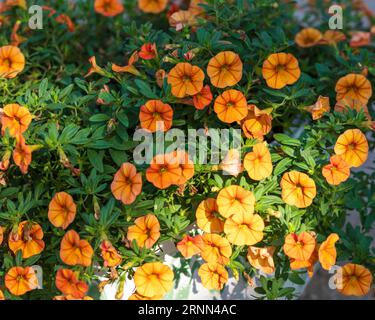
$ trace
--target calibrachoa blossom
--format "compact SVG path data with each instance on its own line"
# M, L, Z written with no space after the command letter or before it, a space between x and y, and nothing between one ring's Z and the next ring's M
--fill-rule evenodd
M26 267L24 268L19 266L17 267L13 267L6 273L5 278L5 285L8 290L13 294L17 296L20 296L28 292L37 288L38 286L38 281L34 270L30 267Z
M172 93L175 97L182 98L189 95L192 96L199 93L203 87L204 74L202 70L197 66L192 65L188 63L184 62L185 63L179 63L174 67L170 71L168 75L168 82L171 86Z
M48 216L50 222L56 227L60 227L65 230L74 220L76 215L76 205L73 200L72 196L65 192L57 192L53 197L49 205Z
M122 259L120 255L114 247L108 240L103 240L100 246L101 250L101 254L103 258L104 262L104 266L109 267L114 267L119 265L122 261Z
M321 264L324 269L329 270L336 263L336 259L337 255L335 245L336 242L339 241L339 236L335 233L329 235L325 241L320 245L319 250L319 260Z
M154 132L158 130L167 131L172 127L173 114L173 110L169 104L166 104L159 100L149 100L140 108L140 112L139 116L141 127L150 131Z
M349 263L343 266L341 273L339 277L337 277L336 284L338 288L338 291L344 295L352 296L362 296L367 294L370 290L373 279L371 273L368 269L361 265Z
M274 247L268 247L262 248L251 246L249 246L247 254L247 258L249 262L254 268L258 269L267 274L271 274L275 271L275 267L274 263L273 256L275 249Z
M124 11L124 7L121 1L122 0L95 0L94 5L95 11L100 14L107 17L112 17L120 14Z
M214 106L214 110L220 120L226 123L232 123L236 121L239 121L245 118L248 114L247 103L245 96L238 90L231 89L225 91L219 96L215 100Z
M140 173L138 173L134 165L130 163L123 163L120 168L116 173L113 180L111 187L112 193L116 199L121 200L125 204L130 204L134 202L137 196L141 193L142 187L142 178Z
M56 274L56 281L55 279L56 288L66 295L70 295L76 298L83 298L88 290L88 286L85 282L78 280L77 275L75 272L69 269L59 269Z
M9 104L4 106L3 113L1 117L2 134L4 135L7 129L10 135L14 137L18 137L27 130L32 120L32 117L29 111L26 107L21 106L17 104Z
M202 237L199 235L194 237L188 236L187 235L179 242L178 242L176 246L177 248L183 256L185 258L189 258L195 255L200 253L203 243Z
M207 67L207 73L210 78L212 85L219 88L224 88L229 86L233 86L241 80L242 76L242 71L243 67L242 62L238 54L231 51L224 51L211 58Z
M311 47L317 45L321 40L323 36L322 35L320 31L314 28L306 28L302 30L295 36L295 41L300 47L305 48Z
M325 165L322 169L322 173L323 175L326 179L329 184L333 185L337 185L345 181L349 178L350 174L350 168L343 158L341 156L335 155L330 157L330 164Z
M138 268L137 269L134 275L134 280L137 291L140 294L147 297L163 296L172 289L174 276L173 271L167 266L159 262L153 262L151 263L147 263Z
M274 89L281 89L287 85L291 85L295 83L300 77L301 73L299 66L298 61L292 54L282 53L276 53L272 54L264 61L262 71L263 77L266 81L268 86Z
M246 154L244 161L244 167L250 177L254 180L261 180L271 175L273 167L272 166L271 155L267 147L262 143L258 143L253 147L253 151Z
M25 66L25 58L23 54L19 48L14 46L10 46L6 46L0 47L0 77L10 78L14 78L21 72L22 72Z
M61 241L60 246L60 258L65 264L74 266L77 265L87 266L91 265L93 253L93 250L90 244L87 240L82 240L76 231L72 230L68 230L65 234Z
M198 271L198 274L204 287L210 290L220 290L223 288L229 277L228 273L222 265L218 263L206 263L201 265Z
M167 0L138 0L138 6L140 10L146 13L150 13L157 14L165 10L166 7L168 2Z
M201 255L203 259L207 262L212 263L228 264L230 256L232 255L232 249L230 244L228 240L224 238L217 234L205 234L202 236L203 244L201 250Z
M44 234L42 229L40 225L31 223L27 221L23 221L18 225L17 229L9 234L8 244L10 249L16 254L19 249L22 253L22 257L25 259L38 254L44 250L45 246L43 239Z
M343 77L342 77L337 81L336 85L335 90L337 94L336 96L336 100L340 100L346 98L350 98L357 99L363 103L367 103L369 99L372 95L372 87L370 82L367 78L360 74L349 74Z
M128 228L127 235L127 239L130 241L136 240L138 247L142 247L151 248L156 242L160 236L160 225L158 220L156 216L151 214L145 215L147 216L140 217L135 220L133 225Z
M254 139L263 140L264 136L270 132L272 127L272 120L271 109L260 110L256 105L250 104L248 106L248 113L246 117L240 121L241 127L245 136L248 138Z
M223 232L223 228L224 224L223 220L220 219L220 214L218 213L218 209L216 199L212 198L207 199L202 201L197 208L196 213L196 219L198 227L204 231L208 233L219 233Z

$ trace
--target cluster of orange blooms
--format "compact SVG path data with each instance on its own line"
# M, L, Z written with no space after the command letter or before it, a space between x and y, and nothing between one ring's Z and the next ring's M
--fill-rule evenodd
M275 269L273 257L275 247L255 247L263 238L265 225L261 216L255 213L256 200L254 194L238 185L231 185L219 191L216 199L209 198L202 201L196 211L196 223L202 233L194 236L186 235L176 246L185 259L199 254L205 262L200 267L198 273L204 287L221 291L229 277L225 268L230 262L233 246L248 246L247 259L253 267L267 274L273 273ZM204 109L214 100L213 108L219 120L225 123L238 123L246 137L259 140L245 156L242 165L252 180L259 181L271 176L273 169L270 151L262 139L271 130L272 122L271 110L261 110L255 105L248 105L246 97L240 90L225 88L235 86L242 78L243 64L239 55L232 51L222 51L209 60L206 71L212 86L226 90L214 98L209 85L204 83L205 73L201 68L185 61L178 63L167 73L163 69L156 75L161 79L166 77L172 94L179 102L187 98L198 109ZM283 251L290 259L290 269L306 268L311 275L315 263L319 261L324 269L328 270L336 263L336 251L335 244L339 239L336 234L331 234L320 246L311 232L293 233L286 236ZM351 167L358 167L366 161L368 154L368 143L364 134L358 129L349 129L338 137L330 162L321 171L329 184L337 185L348 179ZM172 153L158 155L153 158L145 173L145 179L158 189L166 189L173 185L183 185L194 176L194 165L187 152L179 150ZM1 134L7 133L18 141L12 155L15 163L26 175L34 146L27 146L23 134L29 127L32 117L27 108L16 104L7 104L1 111ZM144 263L134 271L136 291L129 299L161 299L173 286L174 273L169 267L159 262ZM298 60L292 54L283 52L270 54L263 63L262 74L269 88L279 89L297 82L301 75ZM338 80L335 90L337 94L335 110L343 110L345 106L364 111L372 92L371 83L362 74L348 74ZM305 208L311 205L316 195L316 184L307 174L293 170L283 174L280 183L282 200L287 204L301 208ZM13 253L20 251L25 259L41 253L45 248L42 227L37 223L22 221L15 230L9 233L8 246ZM143 182L142 175L133 164L128 162L122 164L114 176L111 188L113 196L125 205L133 204L142 191ZM66 231L60 243L60 259L67 266L91 266L94 253L92 246L73 229ZM152 132L160 130L168 131L172 126L173 108L160 100L149 100L140 108L139 119L141 127ZM156 216L150 213L136 219L126 232L128 242L135 241L140 248L152 248L160 238L160 225ZM66 230L75 219L77 210L73 197L66 192L57 192L49 202L48 219L54 227ZM88 284L81 280L78 272L65 268L57 270L55 281L56 287L62 294L54 299L88 299ZM342 294L363 295L369 291L372 281L371 273L361 265L348 264L343 267ZM21 295L38 287L35 271L30 267L16 267L9 269L5 276L5 286L13 295ZM19 48L12 46L0 47L0 76L12 79L25 68L25 59ZM309 27L297 34L295 41L301 47L305 48L320 44L332 44L345 39L340 32L328 31L323 34ZM114 72L127 72L137 76L140 72L134 67L139 58L146 60L157 58L156 44L145 43L138 52L133 53L126 66L111 65ZM116 267L122 263L122 257L108 239L103 239L100 246L101 254L105 267ZM95 11L105 16L111 17L122 13L124 8L120 0L95 0ZM166 8L167 0L150 1L138 0L138 6L143 12L158 13ZM320 97L315 105L307 108L317 120L326 112L330 110L328 97ZM92 67L88 73L104 73L93 56L90 60ZM0 162L0 170L8 170L10 156L8 152ZM176 27L183 22L172 15L172 21ZM3 241L3 230L0 226L0 245ZM184 20L189 20L185 13L180 13ZM70 22L61 17L61 21Z

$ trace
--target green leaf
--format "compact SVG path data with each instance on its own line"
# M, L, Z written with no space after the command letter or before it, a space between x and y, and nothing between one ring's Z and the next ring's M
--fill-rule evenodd
M285 158L279 162L276 166L273 174L277 176L285 171L290 167L293 160L290 158Z
M99 152L96 150L88 149L87 154L88 154L88 158L90 162L93 166L96 169L101 173L104 171L103 164L104 151L99 151Z
M92 122L104 122L109 120L111 118L108 115L104 114L97 114L92 116L91 116L89 120Z
M153 99L157 99L158 97L152 90L147 83L139 79L136 79L135 82L136 85L139 89L141 94L146 97L149 98Z
M298 147L301 146L301 142L298 139L292 138L285 134L279 133L273 135L274 139L280 143L280 144L290 146L294 146Z

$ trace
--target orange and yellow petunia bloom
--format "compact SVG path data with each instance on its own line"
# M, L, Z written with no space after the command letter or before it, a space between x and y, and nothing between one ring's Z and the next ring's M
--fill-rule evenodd
M151 214L146 215L138 218L134 220L134 225L129 226L127 233L127 239L132 242L134 239L139 247L143 247L150 248L156 243L160 236L160 225L158 220L156 216Z
M348 296L364 296L370 291L373 279L373 277L371 273L368 269L361 265L349 263L342 267L341 271L336 273L336 282L337 290L342 294Z
M280 185L282 189L282 198L285 203L296 206L298 208L305 208L311 205L313 200L316 195L316 186L314 180L310 178L307 174L301 172L295 171L285 172L281 180Z
M339 239L339 236L335 233L331 233L327 238L319 247L319 251L318 252L319 256L319 260L323 269L328 270L332 269L330 268L335 265L336 261L337 254L335 244Z
M25 58L23 54L19 48L11 45L9 45L0 47L0 78L14 78L21 72L22 72L25 66Z
M21 106L17 104L9 104L4 106L3 111L1 118L1 131L4 136L6 130L8 129L10 136L18 138L27 130L32 120L32 117L29 111L26 107Z
M273 166L272 167L271 155L268 149L264 143L258 143L253 147L253 151L246 154L244 160L244 167L248 174L251 179L259 181L268 177L272 174Z
M100 246L102 258L103 258L105 267L114 267L120 265L122 261L122 257L121 256L113 245L107 240L103 240Z
M230 51L223 51L218 54L209 60L207 68L207 73L210 79L213 86L220 88L224 88L229 86L233 86L239 82L242 77L242 73L243 65L239 55L234 52Z
M318 44L321 40L323 36L321 32L318 30L314 28L305 28L296 34L295 39L295 41L299 47L306 48L314 46Z
M124 11L124 7L121 1L122 0L95 0L94 5L95 12L107 17L113 17L120 14Z
M301 75L301 71L299 67L298 61L292 54L284 53L276 53L272 54L264 61L262 71L263 77L266 81L267 85L271 88L276 89L281 89L287 85L291 85L298 81Z
M248 114L244 119L240 121L241 127L245 136L248 138L253 139L263 140L264 136L270 132L272 127L272 117L271 113L272 109L268 109L260 110L256 105L250 104L248 107Z
M225 284L228 280L228 273L224 267L221 264L217 263L205 263L200 266L200 267L198 271L198 274L201 280L202 285L207 289L212 290L222 290Z
M206 86L204 86L200 92L193 96L193 103L195 108L199 110L202 110L212 102L213 98L213 96L210 88L207 84Z
M224 232L229 242L235 245L240 245L238 246L247 245L253 245L261 241L263 238L264 220L257 214L245 214L243 215L233 215L227 219L224 224Z
M316 103L310 106L306 107L306 110L311 113L313 121L321 118L324 114L325 113L330 111L330 106L329 97L319 96L319 97Z
M87 267L91 265L92 257L94 252L90 244L87 240L80 239L79 234L73 230L68 230L65 234L61 241L60 246L60 257L63 262L68 265L74 266L79 265Z
M203 244L203 240L201 236L199 235L193 237L186 235L185 235L181 241L177 243L176 248L177 246L177 248L184 258L189 258L201 252Z
M250 264L255 268L267 274L272 274L275 270L275 266L273 258L273 256L275 249L274 247L266 247L262 248L251 246L249 246L247 254L247 258Z
M57 289L61 291L65 295L70 295L75 298L83 298L87 292L89 288L87 284L84 281L78 280L77 275L73 270L67 269L59 269L56 274L55 284Z
M149 132L164 131L168 131L172 126L173 114L173 110L169 104L165 104L160 100L148 100L145 104L141 106L140 111L139 117L142 128L151 131Z
M216 201L219 212L224 218L228 218L234 215L245 215L254 213L255 202L255 198L253 193L239 186L235 185L232 185L221 190L218 195Z
M76 215L76 205L73 200L72 196L65 192L57 192L53 197L49 205L48 216L49 221L56 227L61 228L65 230L74 220Z
M38 286L38 281L34 270L30 267L26 267L16 266L18 267L13 267L6 273L5 278L5 285L11 294L18 296L20 296L28 292L37 288Z
M216 199L212 198L208 198L202 201L197 208L196 213L196 219L198 227L205 232L210 233L219 233L223 232L224 221L220 218L220 214L218 213L218 209Z
M215 99L214 106L214 110L218 117L222 122L228 123L232 123L236 121L239 121L243 119L247 116L248 112L246 97L239 91L234 89L230 89L225 91Z
M134 282L138 293L146 297L164 296L168 292L172 289L173 285L174 275L173 271L167 266L159 262L153 262L151 263L145 263L135 271L134 278Z
M211 263L219 263L225 265L229 263L229 259L232 254L232 249L230 244L228 240L224 238L217 234L204 234L202 237L203 243L201 251L201 256L204 261Z
M45 244L43 240L44 234L42 229L40 225L36 223L32 223L28 221L22 221L18 226L16 231L12 231L9 235L8 244L11 251L16 254L19 249L22 253L22 257L25 259L38 254L42 252L45 248Z
M190 63L182 62L184 63L179 63L171 69L169 73L167 78L167 82L171 85L171 89L172 95L179 98L183 98L187 96L193 96L197 94L202 90L203 86L204 74L202 70L197 66L191 65Z
M166 6L167 6L168 0L138 0L138 8L142 11L146 13L158 14L159 13L165 10Z
M368 152L369 148L367 140L365 135L358 129L349 129L342 133L338 138L334 147L335 154L340 156L350 167L358 167L365 163L368 157Z
M350 175L350 168L349 166L342 157L337 155L334 155L330 157L330 164L325 165L322 169L322 174L325 178L328 183L332 185L338 185L348 179Z
M175 155L170 153L171 154L165 154L157 155L152 159L149 167L146 171L146 179L150 182L156 187L160 189L165 189L173 185L178 185L180 181L182 174L182 170L178 159Z
M358 100L365 104L366 104L372 95L372 89L371 82L364 76L360 74L349 74L343 77L342 77L337 81L335 89L336 93L337 93L336 98L337 101L347 98L350 98Z
M114 197L118 200L127 205L133 203L136 199L137 196L141 193L142 189L142 178L141 173L138 173L134 165L128 162L122 164L120 168L116 173L114 177L113 181L111 185L111 190Z
M310 233L306 232L303 232L298 235L294 233L292 233L286 236L285 241L283 247L284 253L289 257L296 260L302 261L306 261L310 258L314 251L316 245L316 241L314 237Z

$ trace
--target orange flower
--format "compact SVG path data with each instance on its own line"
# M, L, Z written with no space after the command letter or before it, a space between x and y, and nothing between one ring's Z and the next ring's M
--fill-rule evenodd
M49 205L48 218L51 223L56 227L60 227L65 230L74 220L76 215L76 205L73 200L72 196L65 192L57 192L53 197Z
M232 249L228 240L224 238L217 234L205 234L202 236L203 242L201 253L201 257L207 262L212 263L219 263L225 265L229 263L229 259L232 254Z
M19 138L19 140L16 145L16 147L13 151L13 158L14 162L20 169L22 173L22 174L26 174L28 172L28 168L32 160L32 148L29 146L25 144L25 142L23 138Z
M134 64L138 61L139 57L138 52L136 51L134 52L133 52L128 61L128 64L124 66L120 66L113 63L112 64L112 71L119 73L130 73L136 76L140 75L140 72L135 68Z
M291 54L283 53L274 53L276 54L271 54L263 64L262 73L263 77L266 81L268 86L274 89L280 89L288 85L294 84L300 77L301 71L298 64L298 60Z
M6 300L5 299L5 297L1 289L0 292L0 301Z
M91 265L92 258L93 254L93 250L89 242L85 240L81 240L79 234L73 230L68 230L61 241L60 248L60 257L63 262L68 265L81 265L87 267Z
M239 90L230 89L225 91L215 99L214 110L220 120L226 123L232 123L236 121L240 121L246 117L248 113L247 103L246 98Z
M342 156L335 155L330 157L330 164L325 165L322 169L322 174L326 179L329 184L334 185L338 185L348 179L350 175L350 168L346 162L340 157Z
M196 213L196 218L198 227L205 232L210 233L219 233L223 232L224 223L218 216L218 208L216 203L216 199L212 198L207 199L202 201L197 208Z
M26 38L21 36L16 33L18 32L20 25L21 27L21 21L16 21L16 22L13 27L11 35L11 45L17 47L22 43L27 40Z
M24 267L16 266L18 267L13 267L6 273L5 278L5 285L10 292L14 295L19 296L37 288L38 286L38 281L35 272L31 267L27 267L23 268Z
M351 37L350 41L349 42L350 47L355 48L363 47L364 46L368 46L371 42L371 34L370 32L356 31L350 33Z
M0 47L0 77L10 78L14 78L24 69L25 65L25 58L23 54L19 48L15 46L8 45L6 46Z
M296 206L298 208L304 208L310 206L312 202L316 195L316 186L314 180L304 173L296 171L291 171L284 174L280 183L282 190L282 198L285 203Z
M89 288L87 284L83 281L78 281L76 274L72 270L68 269L59 269L56 274L56 278L55 282L56 288L66 295L70 295L76 298L83 298L88 290Z
M275 267L273 258L273 254L275 250L275 248L273 247L269 247L261 248L250 246L247 253L247 258L250 264L255 268L267 274L271 274L275 271Z
M165 10L166 6L167 6L168 0L138 0L138 6L140 10L146 13L150 13L157 14Z
M153 158L150 164L150 166L146 171L146 179L150 182L156 187L160 189L165 189L174 184L178 184L182 175L182 171L179 163L177 158L171 154L166 154L162 155L158 155Z
M188 63L179 63L171 69L168 75L167 81L171 86L171 91L174 96L179 98L183 98L188 95L192 96L199 93L203 87L204 74L202 70L198 66L194 66Z
M157 85L161 88L163 87L164 82L164 78L167 76L165 70L161 69L160 69L155 73L155 77Z
M328 30L324 32L323 37L320 42L322 44L335 45L340 42L345 40L346 38L345 34L339 31L335 30Z
M191 0L189 6L189 10L192 14L196 16L200 15L205 12L204 11L205 9L201 6L198 5L200 4L204 4L208 3L204 0Z
M242 129L244 133L247 138L254 139L263 140L263 136L267 134L271 131L272 125L272 120L271 109L266 109L262 110L258 109L256 105L250 104L248 107L248 115L240 122Z
M9 130L9 134L13 137L18 137L27 130L32 120L32 116L26 107L23 107L17 104L9 104L4 106L2 115L0 118L1 119L2 133L4 135L7 128Z
M362 165L367 160L368 154L368 143L365 135L358 129L349 129L342 133L338 138L334 147L335 154L341 156L346 163L351 167L358 167Z
M291 258L290 259L290 268L293 270L306 268L309 276L311 278L313 275L314 271L314 267L316 263L318 260L318 253L319 247L320 246L316 245L313 252L308 260L304 261L305 260L298 260Z
M137 300L135 301L144 300L162 300L163 298L163 296L157 295L159 296L147 297L142 295L137 292L133 293L128 299L129 300Z
M221 190L218 195L216 201L218 208L219 213L224 217L227 218L231 217L233 215L244 215L253 214L255 205L255 198L252 192L246 190L241 187L236 185L232 185Z
M340 273L335 274L337 277L336 281L337 289L341 294L345 295L362 296L367 294L370 290L372 284L373 278L372 274L368 269L361 265L349 263L342 267L341 276L342 276L340 280Z
M138 247L145 247L148 249L152 247L156 243L160 236L160 225L158 220L156 216L151 214L146 215L138 218L134 220L134 225L128 227L127 235L127 239L130 241L136 240Z
M150 131L155 132L159 130L164 131L168 131L172 126L173 114L173 110L169 104L165 104L160 100L150 100L145 103L146 104L141 106L140 111L139 118L141 123L141 127Z
M103 240L100 246L101 250L101 253L104 260L104 266L107 267L114 267L119 265L122 261L122 259L120 255L111 243L107 240Z
M88 59L90 60L88 60L91 66L88 72L85 76L86 77L87 77L94 73L97 73L101 75L104 75L105 73L104 69L97 65L96 58L97 57L93 56Z
M311 256L315 248L316 242L314 237L310 233L306 232L303 232L298 235L294 233L292 233L286 236L284 245L283 249L286 255L290 258L302 261L308 261Z
M43 240L44 233L40 225L35 223L31 223L27 221L22 221L18 226L17 230L9 234L8 244L10 249L15 255L19 249L21 250L23 259L26 259L32 256L36 255L40 253L44 250L45 244Z
M300 32L299 31L295 37L295 41L297 45L303 48L311 47L317 45L321 41L322 37L322 35L320 31L314 28L304 28Z
M229 242L233 244L241 246L244 245L253 245L259 242L263 239L263 235L264 223L262 219L259 215L255 214L246 214L242 215L234 215L230 217L225 221L224 226L224 231Z
M360 74L349 74L343 77L342 77L337 81L335 89L336 93L337 93L336 98L337 101L347 98L357 99L366 105L372 94L372 87L370 82L367 78Z
M66 301L71 300L93 300L93 298L89 296L85 296L82 298L76 298L71 295L63 295L65 296L59 295L61 296L57 296L53 297L53 300L61 300L63 301L68 300Z
M55 21L61 24L65 24L70 32L74 32L75 30L75 26L73 22L69 16L65 14L61 14L56 17Z
M204 86L200 92L193 96L193 102L196 109L201 110L202 110L212 102L213 96L210 88L207 84L206 86Z
M228 273L223 266L218 263L205 263L200 266L200 267L198 271L198 274L204 287L210 290L222 290L225 284L228 280Z
M189 258L201 252L202 245L202 237L199 235L193 237L186 235L185 235L183 239L179 242L177 244L177 248L183 256L185 258Z
M242 73L243 65L239 55L231 51L224 51L211 58L207 67L207 73L210 78L212 84L216 87L220 88L224 88L229 86L233 86L239 82L242 77Z
M194 16L190 11L186 10L180 10L178 11L173 13L169 18L169 22L170 26L174 28L178 31L182 30L185 26L193 26L197 23Z
M319 96L319 97L316 103L310 106L306 107L306 110L312 114L312 119L315 120L320 119L323 115L325 113L330 111L329 97Z
M2 244L4 237L4 229L1 225L0 227L0 246Z
M111 185L111 190L113 195L117 200L121 200L126 205L133 203L138 195L141 193L142 187L142 178L141 173L137 173L137 171L134 165L128 162L122 164L120 168L116 173L114 177L113 181Z
M94 6L95 12L107 17L112 17L121 14L124 10L123 3L119 0L95 0Z
M154 59L157 55L157 50L156 45L154 42L153 44L149 43L144 43L146 44L143 44L139 53L138 54L141 59L148 60Z
M178 163L179 163L181 170L181 175L179 179L176 183L178 185L182 185L184 184L194 176L194 164L192 160L190 160L189 155L185 150L179 150L181 149L174 151L171 155L176 158Z
M148 297L163 296L172 289L174 276L173 271L167 266L159 262L154 262L152 263L146 263L140 267L135 271L134 278L135 285L138 293L144 296Z
M335 233L331 233L327 238L320 246L319 249L319 260L324 270L330 270L332 266L334 266L336 262L336 258L337 254L336 252L335 243L339 240L339 236Z
M253 151L246 154L244 161L244 168L248 173L250 178L254 180L261 180L266 178L270 176L272 172L273 168L271 159L271 155L268 149L264 143L258 143L253 146Z
M224 175L231 175L236 176L243 171L243 167L242 165L240 152L236 149L229 149L224 158L219 165L219 167L223 172Z

